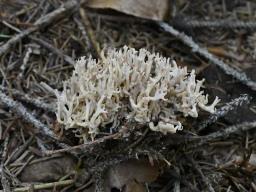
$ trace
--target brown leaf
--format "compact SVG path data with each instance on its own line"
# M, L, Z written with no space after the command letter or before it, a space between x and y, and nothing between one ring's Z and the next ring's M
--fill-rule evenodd
M124 191L125 192L145 192L147 191L145 185L141 183L138 183L137 181L131 180L133 181L129 181L126 185L126 187Z
M166 0L159 0L161 1L155 0L89 0L87 6L91 8L109 9L113 9L127 14L143 18L154 20L163 20L167 15L169 7L168 2L170 1Z
M21 173L19 179L23 182L47 182L56 181L74 170L76 163L74 159L72 157L68 156L58 156L60 157L51 158L47 158L41 161L33 163L25 167L24 169Z
M154 166L153 164L152 166L148 160L137 160L133 159L121 163L115 166L110 168L107 173L105 179L105 190L107 191L111 191L111 188L115 188L120 189L125 188L127 192L132 190L130 189L135 189L132 191L143 191L144 187L143 183L147 182L148 183L152 182L158 178L160 171L160 164L156 162L154 162Z
M243 155L233 155L231 158L231 160L221 165L219 165L219 168L225 168L229 167L233 165L240 166L242 167L249 172L254 172L256 169L256 154L251 154L249 158L250 159L244 159Z

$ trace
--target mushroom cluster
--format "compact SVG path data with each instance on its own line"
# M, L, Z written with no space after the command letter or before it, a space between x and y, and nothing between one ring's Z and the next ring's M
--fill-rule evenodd
M179 67L175 62L156 53L151 53L144 49L136 50L126 46L121 49L110 49L102 52L100 60L82 57L76 62L72 76L63 83L63 90L59 92L58 90L55 91L57 98L57 121L65 126L65 130L71 128L75 131L76 135L86 141L90 138L92 139L108 125L118 130L118 125L125 120L148 125L151 130L158 131L166 134L168 132L174 133L182 128L181 122L177 120L177 114L182 114L185 116L198 117L199 108L214 114L216 104L220 101L217 96L211 105L207 105L208 101L208 95L205 95L201 88L204 80L196 80L195 75L195 71L188 72L186 67Z

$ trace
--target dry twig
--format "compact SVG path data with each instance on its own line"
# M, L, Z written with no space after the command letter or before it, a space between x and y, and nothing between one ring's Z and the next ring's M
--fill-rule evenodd
M9 141L9 133L6 138L5 138L3 150L1 160L0 171L1 177L1 181L3 189L3 192L11 192L10 187L9 181L7 180L4 169L4 161L6 160L7 154L7 148Z
M69 180L60 181L48 183L38 184L33 185L26 187L16 188L15 187L14 192L24 192L32 190L30 189L36 190L49 189L55 187L61 187L70 185L74 184L75 181L73 179L69 179Z
M256 29L256 23L255 21L251 21L233 20L226 20L228 19L220 20L215 20L211 21L203 20L192 20L189 18L185 18L183 19L177 19L177 21L174 21L174 26L186 28L215 28L234 29L238 28L243 29L249 29L251 30Z
M204 57L214 64L221 68L226 74L230 75L235 78L249 87L253 90L256 91L256 82L250 79L244 72L240 72L225 63L207 51L207 49L203 48L202 48L189 36L175 29L171 26L168 24L164 22L158 22L158 24L164 31L169 33L176 37L176 38L180 40L185 44L191 48L192 48L192 51Z
M202 180L208 189L208 191L213 192L215 192L214 188L213 188L211 183L210 183L208 179L204 174L201 169L198 165L194 160L189 158L190 159L194 169L198 172Z
M34 98L27 94L21 92L21 91L14 89L9 89L0 85L0 90L4 92L8 92L14 96L15 98L19 100L33 105L38 108L45 110L46 112L50 112L54 113L55 111L53 105L47 104L40 100L41 99Z
M209 116L209 118L204 121L202 121L199 125L198 130L199 132L206 128L208 126L214 123L220 118L224 116L231 111L235 110L236 109L244 104L248 104L250 102L250 98L247 94L243 94L227 103L216 111L215 113Z
M21 117L27 122L31 124L35 127L38 128L39 132L44 136L46 136L58 144L61 145L58 140L54 133L45 125L33 116L22 104L16 101L15 101L0 91L0 101L9 108L15 113L19 116ZM63 143L62 147L64 145Z
M56 48L49 43L44 40L37 38L33 36L27 36L31 39L42 46L54 53L65 60L68 63L72 65L76 64L75 63L74 61L70 56L66 55L60 50ZM36 52L30 47L29 47L23 60L23 65L21 67L22 72L20 76L22 77L24 74L25 69L28 64L28 60L30 56L31 53ZM22 33L22 31L17 28L6 22L5 21L5 25L6 25L10 28L17 32ZM35 45L34 46L35 48Z
M36 54L38 55L40 54L39 47L39 46L34 44L30 44L27 48L24 58L23 57L23 62L21 66L20 67L21 72L19 73L18 78L21 79L24 77L27 67L28 69L29 64L29 60L32 54Z
M90 49L93 48L89 38L88 33L85 28L85 27L81 21L80 21L79 17L74 17L74 20L82 34L82 39L83 39L86 46L85 51L85 52L89 52Z
M41 39L31 36L30 39L32 39L32 40L46 48L50 51L54 53L65 60L68 63L72 65L76 64L75 63L73 59L69 56L65 54L60 50L56 48L49 43Z
M76 7L77 7L78 3L76 0L70 0L72 1L68 1L65 3L59 8L50 13L39 18L34 24L35 25L31 27L14 36L10 39L3 45L0 48L0 56L4 55L8 50L22 39L32 33L51 24L55 22L63 17L66 17L70 15ZM86 0L83 0L79 3L84 4Z
M111 135L105 136L96 140L92 141L79 145L66 148L57 150L50 150L46 151L46 155L51 155L59 153L69 152L79 149L83 150L84 149L91 147L95 145L103 142L110 139L117 138L121 136L121 133L116 133Z
M228 127L223 130L215 132L205 136L201 137L199 142L194 145L193 148L196 147L198 147L207 143L207 142L215 140L215 139L226 138L231 134L233 134L242 131L247 131L256 128L256 121L252 121L254 122L245 122L240 124L234 125ZM198 140L197 138L196 140Z
M81 7L79 12L82 20L82 24L84 25L84 29L86 30L92 46L96 54L97 58L100 58L101 56L100 52L101 52L99 44L96 39L94 32L92 29L92 27L88 17L87 14L83 8L82 9Z
M12 162L16 160L19 156L23 154L24 152L32 142L34 138L32 135L24 144L16 148L8 158L5 162L5 165L7 165Z

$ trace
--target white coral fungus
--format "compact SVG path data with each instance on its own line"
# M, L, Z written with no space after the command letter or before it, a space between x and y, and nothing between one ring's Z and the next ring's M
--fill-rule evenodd
M178 130L183 129L181 123L176 119L177 113L181 113L185 116L197 117L199 108L214 114L216 104L220 101L217 97L211 105L207 105L209 97L200 90L204 80L196 81L194 69L191 73L187 73L187 68L178 67L176 63L168 58L162 57L158 54L152 54L144 49L136 50L125 46L121 50L109 49L105 55L102 51L102 60L97 61L91 58L87 58L83 57L76 62L74 71L70 79L64 82L62 92L55 91L58 100L57 105L57 119L59 123L64 124L66 129L75 128L77 135L82 136L85 140L89 136L93 137L106 127L107 124L117 125L122 120L132 121L142 124L148 124L150 129L165 133L169 132L174 133Z

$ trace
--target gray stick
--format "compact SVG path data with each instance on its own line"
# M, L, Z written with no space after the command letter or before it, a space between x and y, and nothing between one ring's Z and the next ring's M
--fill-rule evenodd
M237 71L237 70L230 66L225 63L210 53L204 48L202 48L189 36L175 29L171 26L168 24L164 22L158 22L158 25L165 31L171 34L188 46L191 48L192 48L192 52L198 53L200 55L204 57L210 61L212 63L216 65L222 69L226 74L230 75L235 78L249 87L253 90L256 91L256 82L250 79L246 74L247 73Z

